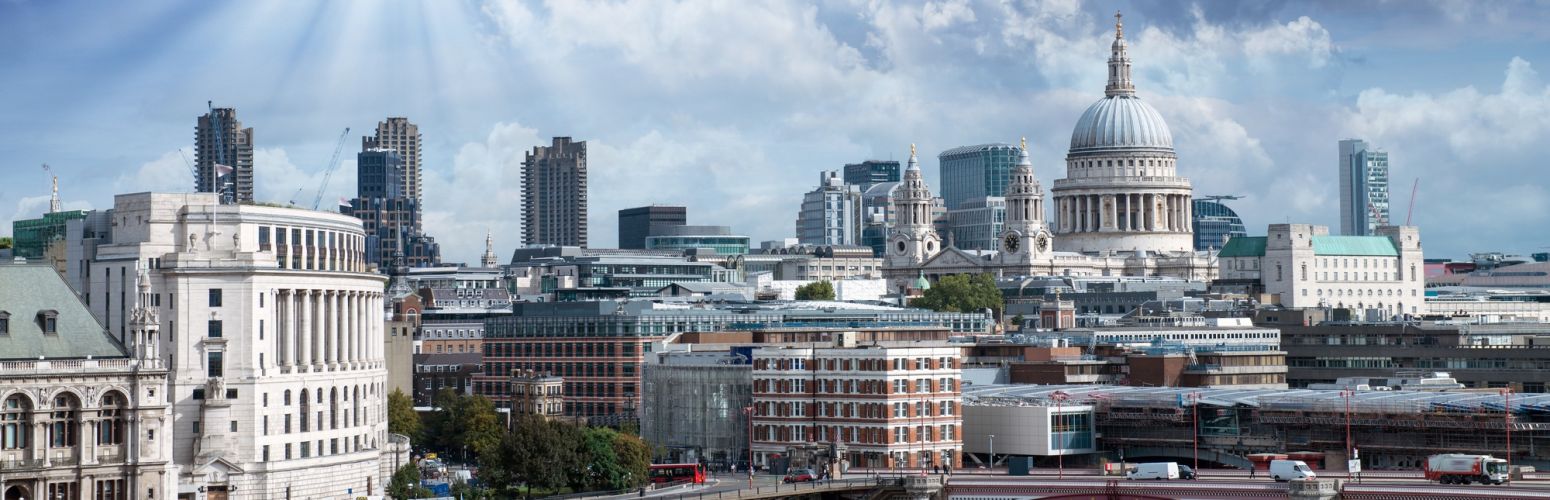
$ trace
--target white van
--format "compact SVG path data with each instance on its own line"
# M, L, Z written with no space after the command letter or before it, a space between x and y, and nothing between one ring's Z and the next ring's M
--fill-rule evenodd
M1283 482L1298 479L1316 479L1317 476L1305 462L1300 460L1273 460L1269 466L1270 475L1276 482Z
M1175 462L1164 462L1160 463L1147 463L1137 464L1126 472L1126 478L1132 480L1144 479L1167 480L1178 479L1180 476L1179 465Z

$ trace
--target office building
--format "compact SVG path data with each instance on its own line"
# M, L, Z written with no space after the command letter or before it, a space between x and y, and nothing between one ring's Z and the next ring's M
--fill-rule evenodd
M367 234L366 263L376 265L385 273L401 273L407 268L432 267L440 264L439 243L422 232L422 214L418 199L410 195L413 177L408 168L408 157L397 150L374 146L357 154L357 197L351 200L347 212L361 220ZM379 137L389 137L395 129L384 129L379 126ZM413 145L397 144L402 147L417 147L418 139L416 134ZM372 142L374 138L366 137L362 142Z
M820 181L817 188L805 194L796 221L796 233L800 243L814 245L860 245L862 217L861 192L856 186L845 184L838 171L820 172Z
M1419 232L1415 227L1382 226L1374 236L1329 236L1327 227L1305 224L1271 224L1265 237L1242 237L1231 239L1218 254L1219 274L1222 283L1241 283L1266 296L1263 303L1298 309L1327 307L1355 310L1362 318L1385 319L1425 313L1424 280L1420 275L1424 264Z
M652 205L618 210L618 249L644 249L648 237L661 234L669 227L687 225L686 208L681 206Z
M254 202L254 132L252 128L243 128L234 108L211 108L209 112L199 117L197 121L195 143L195 192L219 192L222 204Z
M862 240L861 244L872 249L874 257L882 257L886 252L887 240L894 223L894 197L900 182L885 182L874 184L862 191Z
M900 178L900 162L892 160L867 160L860 163L846 164L843 168L843 179L845 184L856 185L863 193L876 184L899 182Z
M587 147L585 141L575 142L569 137L555 137L550 147L538 146L526 154L523 164L523 245L553 245L587 247L588 221Z
M459 395L471 395L473 377L483 373L482 358L478 353L427 354L419 353L413 355L414 379L413 401L416 406L434 406L438 394L444 390L450 390Z
M832 447L835 453L827 458L833 463L848 463L850 467L927 469L940 465L959 467L962 439L960 347L858 347L842 338L832 347L761 347L753 349L753 448L755 464L778 468L782 458L813 445Z
M1222 248L1228 239L1247 235L1245 227L1240 217L1230 208L1217 199L1196 199L1192 200L1192 227L1194 235L1194 250L1205 251Z
M475 378L475 392L488 396L501 407L510 404L509 374L516 369L533 370L565 378L565 415L574 416L631 415L639 402L640 366L650 343L675 334L693 332L734 332L773 331L788 327L816 329L825 325L853 330L890 326L945 327L954 332L983 334L989 330L992 320L982 313L940 313L924 310L818 302L754 304L742 303L713 303L687 307L684 303L606 300L585 302L514 303L512 315L487 319L484 342L485 375Z
M43 265L0 263L0 494L6 499L80 499L174 498L177 466L172 464L173 416L168 410L168 370L161 358L163 337L152 297L141 279L126 292L134 301L129 342L110 336L55 270Z
M951 245L955 248L967 250L996 250L1000 248L1000 242L1007 215L1007 199L1000 196L987 196L966 201L957 209L948 211Z
M1389 170L1388 152L1372 149L1366 141L1354 139L1339 141L1339 150L1340 234L1348 236L1366 236L1375 235L1379 226L1390 225Z
M396 151L402 163L402 189L398 195L413 200L417 205L423 203L422 190L423 185L421 136L416 125L408 121L407 117L390 117L378 123L375 136L362 137L362 151L383 150ZM362 197L369 197L363 192Z
M724 469L733 463L746 463L748 456L748 416L744 409L751 406L752 367L745 348L741 353L726 350L696 351L660 352L642 366L641 437L666 456L655 457L673 463L707 462L717 469Z
M998 143L959 147L947 150L938 155L940 191L945 205L949 212L959 209L961 205L972 200L989 196L1003 196L1008 188L1011 172L1019 157L1019 148L1014 145Z
M13 256L33 260L43 260L53 246L58 248L53 252L58 256L49 263L56 264L54 260L63 261L65 257L63 250L65 242L66 228L69 221L87 218L90 211L82 210L73 210L46 213L36 219L19 219L12 222Z
M729 226L701 226L679 225L661 228L659 232L646 238L645 248L652 250L712 250L718 255L742 255L748 253L751 242L751 237L733 234Z
M257 498L297 498L334 496L347 489L371 495L384 489L396 463L407 462L408 439L388 433L385 413L387 372L383 362L386 277L368 272L363 253L366 237L359 219L337 213L254 205L219 207L216 193L137 193L115 197L112 244L99 245L90 260L89 287L81 297L119 343L132 345L136 336L130 290L142 285L165 340L158 349L172 376L164 387L176 427L170 433L178 496L206 498L237 494Z

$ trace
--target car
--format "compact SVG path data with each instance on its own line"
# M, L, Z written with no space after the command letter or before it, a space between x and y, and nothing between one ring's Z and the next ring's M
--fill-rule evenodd
M816 475L811 469L793 469L784 477L783 482L786 483L812 482L818 480Z
M1196 479L1196 473L1191 467L1181 464L1177 466L1179 471L1180 478L1187 480L1192 480Z

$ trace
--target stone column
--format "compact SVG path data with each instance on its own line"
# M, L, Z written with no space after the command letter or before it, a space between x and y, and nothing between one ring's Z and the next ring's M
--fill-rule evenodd
M312 326L312 302L313 290L298 290L299 297L296 301L299 305L299 315L297 337L298 354L296 364L301 365L311 365L314 361L312 348L314 337Z
M1192 197L1188 196L1183 196L1184 216L1185 225L1184 229L1189 232L1193 232L1193 208Z
M346 333L344 329L345 324L344 303L344 291L334 291L331 295L331 303L333 315L330 322L334 329L330 338L333 344L331 351L332 358L331 363L336 368L343 363L345 351L345 340Z
M360 319L361 305L360 307L361 296L361 292L350 292L349 296L350 306L348 311L348 315L350 322L349 329L351 341L351 349L349 358L353 366L358 366L362 357L360 351L363 346L361 335L362 329Z

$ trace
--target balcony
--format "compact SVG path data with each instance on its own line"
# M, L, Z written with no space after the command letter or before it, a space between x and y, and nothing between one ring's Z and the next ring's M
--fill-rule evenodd
M0 362L0 376L7 375L56 375L60 373L121 372L129 371L134 367L141 364L140 360L124 358L109 359L32 360ZM158 361L145 364L147 368L160 368Z
M11 459L9 460L0 460L0 471L17 471L33 469L42 469L45 462L41 459Z

